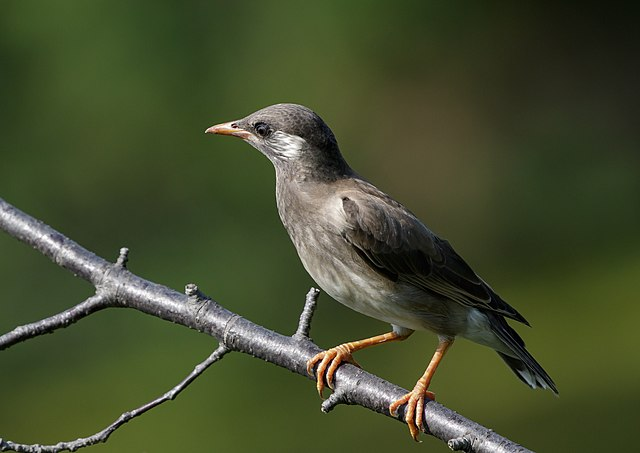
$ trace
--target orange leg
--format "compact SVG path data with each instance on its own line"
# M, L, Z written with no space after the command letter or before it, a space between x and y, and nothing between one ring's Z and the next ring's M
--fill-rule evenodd
M423 423L424 405L425 396L432 400L435 400L435 395L427 390L434 374L447 349L453 344L453 339L448 339L440 338L439 344L424 374L417 382L413 390L389 406L390 415L397 417L397 411L400 406L406 403L405 420L409 428L410 433L414 440L418 441L419 430L422 430Z
M401 335L394 332L391 332L366 339L342 344L328 350L319 353L312 358L307 363L307 371L310 376L313 376L313 368L320 361L316 372L318 393L322 396L323 389L325 388L325 372L326 374L326 384L333 389L334 375L339 365L343 362L348 362L353 364L359 366L352 356L353 352L372 346L393 341L400 341L405 339L412 333Z

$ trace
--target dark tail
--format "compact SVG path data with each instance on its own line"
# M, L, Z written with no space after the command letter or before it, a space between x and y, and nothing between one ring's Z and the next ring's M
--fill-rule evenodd
M532 388L537 388L550 389L557 395L558 391L554 382L541 366L526 349L524 342L514 329L512 329L500 315L491 316L491 326L493 331L513 353L513 355L508 355L501 352L497 352L500 356L516 375L519 379Z

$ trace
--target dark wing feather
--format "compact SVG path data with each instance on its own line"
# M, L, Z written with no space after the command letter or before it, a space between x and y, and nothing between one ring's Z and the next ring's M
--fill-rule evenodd
M529 324L518 312L499 297L467 264L453 249L447 241L439 238L427 228L407 209L369 184L363 183L357 191L348 192L341 198L347 225L342 233L344 238L353 246L358 254L377 272L394 281L405 281L428 292L440 295L459 303L484 310L488 310L524 323Z

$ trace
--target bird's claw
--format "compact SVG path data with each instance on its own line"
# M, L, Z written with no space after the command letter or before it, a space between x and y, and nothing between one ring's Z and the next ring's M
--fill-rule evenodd
M317 354L307 362L307 371L310 376L314 376L313 370L317 363L318 365L316 372L317 382L316 387L319 394L322 398L322 393L325 387L325 375L326 377L326 386L332 389L334 388L334 377L338 367L341 363L346 362L350 363L360 368L360 366L355 360L352 355L352 350L345 344L343 344Z
M420 431L424 431L424 409L425 397L431 400L435 400L435 394L425 389L419 381L413 390L394 402L389 407L390 416L397 417L397 412L400 406L407 404L405 412L405 421L409 428L411 436L415 441L419 442L418 438Z

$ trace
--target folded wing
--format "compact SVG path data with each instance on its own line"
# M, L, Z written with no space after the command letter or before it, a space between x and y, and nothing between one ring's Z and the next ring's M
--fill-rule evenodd
M347 223L342 233L343 238L350 243L361 257L376 271L394 281L404 281L464 305L496 313L529 325L525 318L496 294L469 266L454 250L448 242L436 236L409 211L397 202L367 183L362 182L361 190L347 191L342 197L342 205Z

